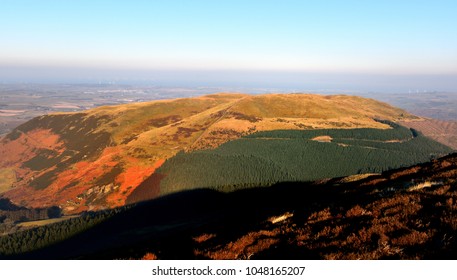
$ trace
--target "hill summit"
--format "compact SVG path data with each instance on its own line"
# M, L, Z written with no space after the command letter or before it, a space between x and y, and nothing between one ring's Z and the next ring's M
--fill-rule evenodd
M166 161L181 151L188 152L216 148L227 142L259 132L279 130L350 129L362 128L391 129L387 123L378 120L396 122L420 119L402 110L372 99L344 95L280 94L252 95L244 94L219 93L198 97L155 101L123 105L101 107L81 112L50 114L35 118L19 126L0 141L0 173L3 178L0 182L0 195L19 205L27 207L46 207L57 205L67 213L108 208L124 205L136 188L146 180Z

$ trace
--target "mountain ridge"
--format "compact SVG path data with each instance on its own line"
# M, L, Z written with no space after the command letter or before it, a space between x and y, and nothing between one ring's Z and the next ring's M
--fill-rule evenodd
M196 97L154 101L123 105L101 107L81 112L52 114L38 117L18 127L0 141L0 172L14 172L15 177L2 185L3 195L18 204L33 207L44 207L58 205L67 213L76 213L81 211L108 208L124 205L128 196L166 160L178 152L215 148L224 143L255 132L283 129L296 129L300 130L324 128L370 128L389 129L388 125L375 121L380 118L392 121L416 120L421 119L402 110L372 99L343 95L328 96L309 94L276 94L258 95L220 93Z

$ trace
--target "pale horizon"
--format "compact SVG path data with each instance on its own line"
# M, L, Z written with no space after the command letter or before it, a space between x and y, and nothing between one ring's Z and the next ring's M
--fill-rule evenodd
M229 1L225 2L205 1L134 1L124 2L102 1L19 1L4 1L0 13L0 24L5 27L2 31L2 43L0 47L0 83L28 82L55 83L63 82L130 81L166 84L253 86L258 85L307 88L375 90L406 90L411 89L457 91L457 19L454 15L457 5L454 1L381 1Z

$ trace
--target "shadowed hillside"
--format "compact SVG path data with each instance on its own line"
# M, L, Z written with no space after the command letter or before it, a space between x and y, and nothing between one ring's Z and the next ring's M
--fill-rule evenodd
M281 130L258 132L242 138L225 143L216 149L196 151L187 153L180 153L165 162L148 181L143 183L137 190L144 190L143 186L159 191L163 194L198 188L211 188L222 191L230 191L251 187L268 186L281 182L299 182L346 176L356 174L377 173L396 168L408 166L419 163L450 153L452 149L423 136L419 132L391 123L392 129L341 129L311 130Z
M115 258L208 259L455 259L457 250L456 232L457 186L457 154L453 154L429 163L386 172L382 174L334 179L324 183L284 183L268 188L248 189L230 193L221 193L209 190L196 190L174 194L128 208L108 216L100 223L82 233L47 248L23 255L6 257L58 259L62 258L107 259ZM1 244L5 244L6 239L0 239ZM22 242L26 242L28 238L21 238Z

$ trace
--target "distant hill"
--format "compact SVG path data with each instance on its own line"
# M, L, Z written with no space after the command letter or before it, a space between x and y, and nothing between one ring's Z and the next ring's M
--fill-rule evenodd
M358 129L363 128L389 130L391 126L378 120L395 122L421 119L402 110L372 99L341 95L327 96L308 94L278 94L256 95L220 93L206 96L102 107L77 113L51 114L39 117L19 126L1 140L0 149L0 174L5 174L4 179L0 180L0 194L17 205L38 208L58 206L66 213L76 213L87 210L105 209L125 205L129 197L136 197L134 201L141 200L141 195L133 193L143 182L158 182L156 171L164 162L181 152L191 152L218 148L224 143L263 131L333 129ZM429 153L439 153L444 151L437 150Z
M417 120L401 121L400 124L420 131L426 136L431 138L456 150L457 150L457 121L448 121L429 119L419 119Z

